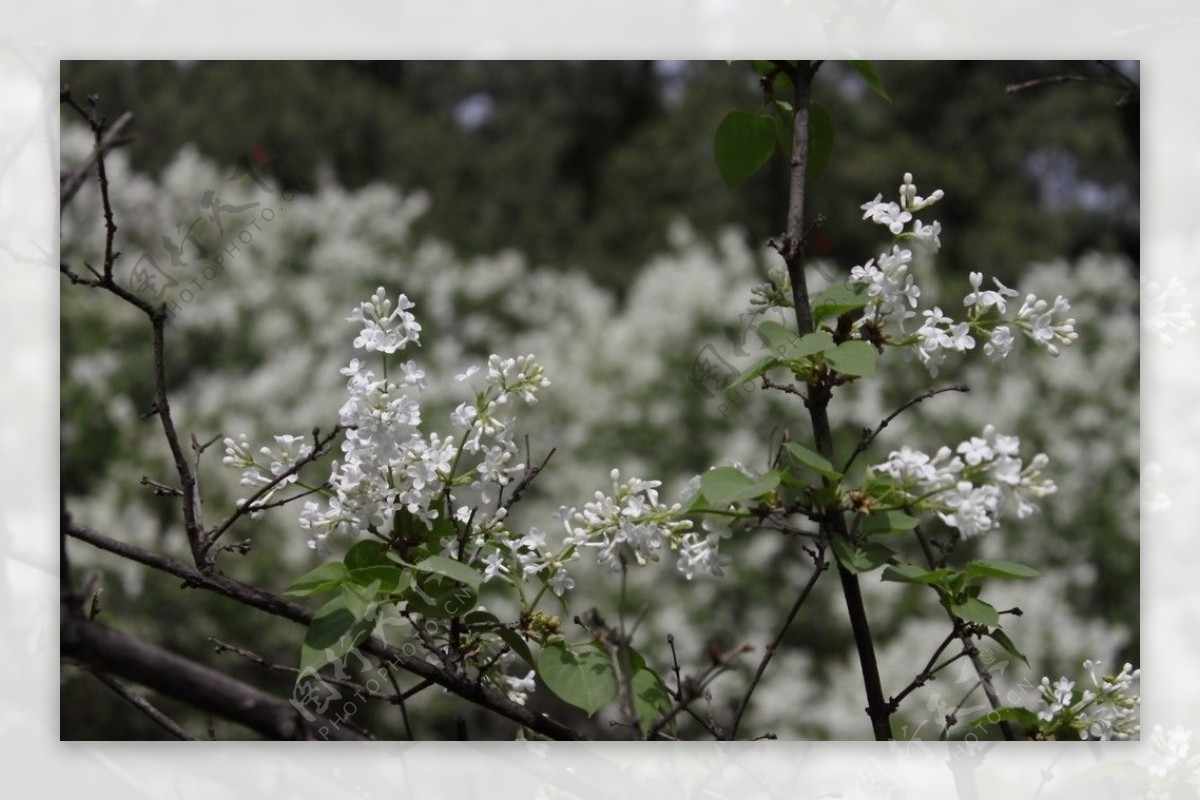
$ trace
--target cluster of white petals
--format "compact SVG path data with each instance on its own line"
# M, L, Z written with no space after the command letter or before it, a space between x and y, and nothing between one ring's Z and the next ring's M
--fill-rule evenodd
M622 566L657 561L663 544L681 552L679 571L690 579L698 566L704 566L717 576L724 562L715 554L715 542L708 539L697 540L691 532L691 520L679 519L683 509L678 503L668 506L660 502L658 491L661 482L631 478L621 483L619 470L611 471L613 490L611 496L597 490L594 501L585 504L581 511L565 508L559 511L569 536L563 541L577 552L590 549L595 551L598 562L610 571L620 570Z
M1053 682L1047 677L1043 677L1039 686L1039 706L1037 714L1039 720L1054 727L1068 724L1086 738L1103 741L1136 739L1140 732L1140 696L1133 686L1140 676L1140 671L1127 662L1116 676L1098 673L1099 661L1085 660L1083 664L1092 686L1076 692L1076 683L1064 677Z
M380 373L356 357L341 372L347 378L346 399L339 412L339 421L346 433L342 444L343 458L332 465L326 502L307 500L300 515L300 527L310 533L309 547L320 547L333 532L358 537L371 533L387 537L402 511L428 525L454 507L459 486L470 484L487 502L490 485L505 486L525 466L514 458L516 451L508 409L511 397L533 404L537 392L549 383L531 355L515 358L489 357L485 384L476 390L474 402L460 405L450 416L455 433L424 432L419 394L425 389L425 372L412 360L396 364L388 360L410 345L419 345L421 327L409 310L415 306L403 293L392 303L381 286L368 301L356 305L347 320L363 324L353 346L361 351L384 354ZM230 453L234 461L244 458L240 445ZM463 453L472 455L474 464L461 464ZM461 378L470 378L479 368L471 368ZM295 444L276 438L281 447Z
M896 240L889 250L851 269L849 283L865 286L869 301L859 325L871 322L888 323L893 337L905 346L935 377L950 352L964 353L981 344L985 354L996 360L1005 359L1013 348L1015 332L1024 332L1030 340L1056 357L1061 347L1078 339L1068 300L1059 295L1052 304L1031 294L1012 316L1008 318L1009 300L1019 294L993 277L994 289L984 289L982 272L970 272L971 291L964 296L963 305L967 311L966 320L955 320L938 306L921 312L922 323L914 332L906 323L919 315L916 310L921 291L909 269L914 253L902 245L910 241L925 242L934 253L940 246L941 223L924 224L912 214L940 200L945 195L939 188L926 199L918 195L911 173L906 173L900 188L900 202L882 200L882 194L862 205L864 218L888 227Z
M1026 465L1019 455L1019 437L998 434L994 426L987 425L980 436L963 441L953 450L944 446L932 456L906 446L890 453L887 461L873 466L874 471L889 477L902 503L935 509L946 524L957 529L965 539L977 536L996 528L1005 503L1014 510L1018 518L1024 518L1038 510L1034 501L1056 491L1055 484L1041 473L1049 462L1045 454L1038 454Z
M236 439L230 437L224 438L225 452L223 465L243 470L240 482L242 486L255 488L255 492L270 487L251 504L250 517L256 518L262 515L262 506L270 502L275 493L298 480L297 474L291 471L312 452L312 446L306 443L302 437L291 435L275 435L276 448L264 446L255 454L245 434ZM247 498L237 499L237 506L242 507L248 502Z

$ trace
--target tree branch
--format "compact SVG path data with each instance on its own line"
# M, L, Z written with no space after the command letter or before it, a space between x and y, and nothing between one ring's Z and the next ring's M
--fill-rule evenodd
M316 614L312 610L275 594L247 585L215 572L204 573L180 562L112 539L79 524L70 524L68 535L97 547L183 579L187 586L199 587L228 597L243 604L307 626ZM572 729L550 718L537 715L525 707L513 703L506 697L463 676L452 673L371 636L361 644L362 649L411 673L440 685L463 699L476 704L531 730L557 740L576 740L584 738Z
M783 253L792 287L794 309L799 335L803 336L813 332L814 328L803 262L804 222L807 169L809 105L813 78L820 63L800 62L795 71L794 119L789 204ZM867 699L867 710L876 740L892 740L888 708L883 696L873 644L857 576L838 564L838 571L860 662ZM808 382L807 402L817 451L832 463L835 458L831 429L827 412L831 389L825 378L815 375ZM821 521L821 530L826 537L838 536L849 539L844 517L839 510L833 509Z
M361 739L356 733L313 714L310 721L292 704L200 664L132 637L120 631L75 615L65 614L60 624L61 654L91 668L116 674L168 696L242 724L269 738L283 740L312 739Z

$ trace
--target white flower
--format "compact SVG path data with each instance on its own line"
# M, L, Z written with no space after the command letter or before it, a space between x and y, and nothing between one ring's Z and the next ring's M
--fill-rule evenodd
M559 568L555 573L548 583L553 592L560 597L567 591L575 587L575 581L569 577L565 568Z
M1016 291L1005 286L996 278L991 279L997 285L997 290L982 290L981 286L983 275L979 272L970 272L969 279L974 291L964 296L964 306L971 308L976 315L981 314L993 306L1003 315L1007 309L1006 298L1018 296Z
M978 465L985 460L991 460L995 455L992 449L984 438L977 437L973 437L968 440L960 444L956 449L958 453L963 455L965 463L972 466Z
M507 694L508 698L515 703L523 705L527 699L528 694L536 691L536 684L534 680L535 671L531 670L522 678L508 676L505 677L505 681L508 685Z
M404 294L399 295L394 310L383 287L379 287L369 301L359 304L347 319L353 322L363 322L363 327L353 343L355 348L390 354L402 349L411 342L419 344L420 325L407 310L415 306Z
M939 221L934 221L928 225L923 225L918 218L914 223L911 233L914 238L931 244L935 253L941 247L940 237L941 227Z
M1004 324L992 330L983 348L985 354L994 359L1003 359L1011 352L1014 342L1010 328Z
M503 561L503 554L498 550L490 553L484 560L484 581L488 581L498 576L508 575L510 571Z
M1078 335L1074 330L1075 318L1065 317L1071 306L1061 295L1056 298L1053 306L1032 294L1028 294L1013 323L1023 330L1034 342L1046 348L1050 355L1055 356L1059 354L1058 344L1068 345L1078 339Z
M610 472L614 487L612 497L597 491L593 502L586 503L581 511L570 510L570 520L566 521L570 536L564 542L570 547L589 547L597 549L597 560L610 571L620 570L623 564L641 564L658 559L658 552L664 540L679 548L679 535L691 528L691 521L676 519L682 510L678 503L669 507L659 503L657 488L661 482L632 478L622 484L618 469Z
M945 195L941 189L936 190L927 199L916 195L917 189L914 183L912 174L906 172L903 177L903 182L900 188L901 203L907 211L916 211L931 205L941 199Z

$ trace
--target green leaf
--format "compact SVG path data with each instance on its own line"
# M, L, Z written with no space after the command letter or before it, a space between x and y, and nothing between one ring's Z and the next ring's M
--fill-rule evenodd
M421 572L441 575L468 586L473 590L477 590L484 579L483 575L474 569L462 563L444 556L434 555L426 558L414 565L414 569Z
M1029 667L1029 662L1025 655L1019 650L1005 632L1000 628L996 628L988 633L988 636L1000 645L1007 652L1020 659Z
M477 594L474 589L454 580L449 580L438 574L424 574L418 580L413 588L404 594L409 611L429 618L446 619L463 616L474 608L477 602Z
M517 632L509 628L501 627L496 630L499 637L509 646L511 650L527 663L532 668L537 666L526 641Z
M826 350L833 344L832 336L826 331L822 330L805 335L794 341L782 357L789 361L793 361L806 358L812 355Z
M892 550L878 543L866 543L862 545L857 545L850 543L841 537L834 537L831 543L834 554L840 564L852 573L862 573L871 571L884 564L895 555Z
M870 88L879 96L891 104L892 100L884 88L882 80L879 75L872 62L868 61L850 61L849 64L854 69L863 77Z
M718 126L714 141L714 156L719 170L728 187L734 187L755 173L769 160L776 146L776 127L772 116L757 115L735 110L728 113Z
M1006 579L1023 579L1039 577L1043 574L1034 568L1014 562L1005 560L973 560L966 565L966 573L972 577Z
M371 633L374 627L374 619L356 616L347 606L344 595L339 595L319 609L309 626L301 650L300 667L302 676L310 670L315 671L340 659Z
M774 116L772 117L775 127L776 143L781 153L791 153L794 135L794 112L791 104L781 100L776 100L773 105Z
M995 725L1001 722L1012 722L1022 726L1031 731L1036 731L1039 727L1039 721L1036 714L1030 710L1019 707L1005 707L989 711L972 720L967 725L967 729L973 729L987 725Z
M961 603L952 603L948 605L949 610L958 617L966 621L981 624L993 628L999 626L999 614L995 608L989 604L976 598L968 598Z
M370 540L363 540L351 547L344 560L346 566L350 571L387 564L388 547L383 543Z
M907 583L914 583L932 585L943 585L948 577L954 575L956 571L945 568L930 571L908 563L894 564L885 569L881 577L883 581L891 581Z
M801 359L823 351L833 344L832 336L826 331L819 331L802 336L798 336L788 328L773 321L766 321L759 326L758 331L765 344L778 359L785 361Z
M865 284L851 284L844 282L830 287L812 299L811 304L814 323L819 323L826 319L837 317L848 312L863 308L870 301Z
M655 672L646 666L633 671L630 682L635 710L644 730L648 729L658 718L672 708L672 699L664 683Z
M357 618L362 619L374 616L374 608L378 605L377 600L381 584L378 580L363 587L353 583L344 583L341 588L341 595L347 609Z
M537 671L546 687L564 701L583 710L590 716L617 697L618 691L616 679L609 659L597 651L589 650L576 655L560 644L551 644L543 648L537 659Z
M684 513L689 513L697 509L703 509L710 508L713 506L704 495L703 492L696 492L690 499L685 508L683 509Z
M800 337L789 328L772 320L768 320L760 324L757 329L765 347L769 348L777 357L788 350Z
M396 566L388 564L361 568L348 572L347 581L360 586L368 586L377 582L380 586L379 592L386 594L394 593L401 589L405 583L406 573Z
M787 442L784 447L800 464L813 470L825 477L835 481L839 480L843 474L835 469L828 459L816 452L796 442Z
M754 478L748 477L738 469L730 466L724 466L711 469L701 477L701 491L714 507L723 507L736 502L757 498L774 490L780 482L780 474L776 471L771 471Z
M342 562L331 562L320 566L299 578L284 591L284 595L301 596L306 596L334 589L342 583L348 576L348 570Z
M739 376L724 389L731 390L744 384L745 382L754 380L774 367L779 363L778 359L773 356L767 356L759 360L756 364Z
M877 353L869 343L857 340L843 342L831 350L826 351L825 358L834 369L845 375L854 376L871 377L875 375L875 370Z
M834 130L832 120L827 110L818 103L810 102L809 107L809 147L807 171L809 181L816 181L822 174L829 160L832 151L834 136Z
M463 616L463 623L467 625L485 626L498 628L502 625L497 617L492 613L481 609L472 611Z
M860 527L861 532L868 535L875 534L888 534L899 533L911 530L919 523L919 519L898 511L891 511L877 512L869 515L861 520Z

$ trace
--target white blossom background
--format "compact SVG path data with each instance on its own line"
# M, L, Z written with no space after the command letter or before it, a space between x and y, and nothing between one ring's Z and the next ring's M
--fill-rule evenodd
M1196 517L1200 418L1194 410L1200 337L1195 328L1163 338L1156 327L1170 311L1183 315L1200 282L1193 267L1200 244L1191 194L1200 182L1200 91L1195 43L1200 13L1185 3L1061 2L1053 5L1021 1L962 4L946 0L615 2L449 2L422 4L272 2L250 7L216 0L187 7L158 0L4 5L0 20L0 263L6 290L0 297L0 334L8 374L0 386L3 416L0 497L0 661L0 736L6 758L0 788L14 795L198 797L290 796L563 797L975 797L982 796L1119 797L1151 791L1195 794L1200 782L1194 759L1171 764L1152 734L1158 725L1200 752L1200 688L1193 679L1200 652L1200 590L1193 576L1200 552L1191 523ZM377 743L355 746L208 743L204 746L59 743L57 613L58 272L52 268L56 242L58 58L236 58L291 57L468 58L731 58L798 52L814 57L921 58L1138 58L1143 69L1143 411L1142 742L1125 744L992 744L971 754L934 743L692 743L653 748L638 744ZM1138 778L1137 765L1167 770L1152 786Z

